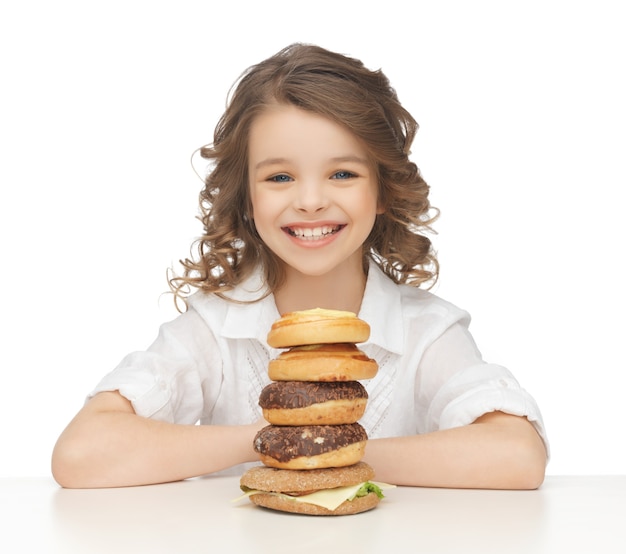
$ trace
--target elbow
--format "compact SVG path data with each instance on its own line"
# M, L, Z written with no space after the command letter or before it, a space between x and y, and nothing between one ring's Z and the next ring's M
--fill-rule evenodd
M544 481L545 477L545 461L542 463L528 464L521 470L517 477L517 485L513 488L520 490L534 490L540 488Z
M539 488L543 483L545 479L545 475L547 460L545 454L541 455L535 457L538 458L527 465L523 481L523 489L528 490L534 490Z
M529 440L519 442L516 446L510 450L512 455L508 462L511 469L510 474L512 480L510 488L521 490L534 490L539 488L544 482L547 463L547 454L543 442L538 436L534 437L530 436Z
M77 488L73 477L75 473L72 469L72 464L63 448L62 448L57 444L54 449L51 460L51 471L54 479L62 488Z
M518 490L533 490L538 488L543 484L547 462L547 451L543 441L535 428L526 418L497 413L488 415L485 421L493 421L498 453L494 459L496 466L491 468L490 475L494 476L496 481L494 488Z
M90 484L85 473L85 468L90 466L86 455L82 454L80 448L71 441L60 439L55 446L51 458L51 471L54 479L62 488L89 488Z

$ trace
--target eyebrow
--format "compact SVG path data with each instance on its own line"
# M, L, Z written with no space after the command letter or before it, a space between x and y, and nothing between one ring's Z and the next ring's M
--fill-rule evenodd
M348 155L344 156L340 156L332 158L329 161L333 163L337 163L350 162L356 163L364 165L369 165L370 161L365 158L359 156L353 155ZM256 164L255 169L258 169L267 166L285 163L289 162L288 158L277 157L275 158L269 158L265 159Z
M343 156L332 158L331 161L340 163L345 162L351 162L358 163L364 165L370 165L370 161L367 159L359 156L353 155L346 155L348 156Z
M269 158L264 160L263 160L256 164L255 169L258 169L265 166L280 164L287 162L287 158Z

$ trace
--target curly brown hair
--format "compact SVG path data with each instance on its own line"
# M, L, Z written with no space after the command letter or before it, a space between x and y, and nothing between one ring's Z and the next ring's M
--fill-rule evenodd
M284 103L326 117L348 129L363 142L377 170L380 204L385 210L377 216L372 230L363 247L365 270L371 258L395 282L418 286L429 281L434 285L438 276L438 263L430 239L425 235L438 213L428 202L429 188L415 163L409 160L410 148L418 128L416 121L400 103L396 93L381 70L370 71L359 60L315 46L298 43L288 46L264 61L247 69L232 88L227 108L216 126L213 143L200 149L201 156L210 161L210 169L200 196L200 217L205 233L193 243L191 257L180 261L184 274L168 279L176 300L184 301L191 287L219 295L232 289L261 265L270 291L275 290L284 280L284 272L280 261L264 243L254 229L248 179L248 136L252 122L269 104Z

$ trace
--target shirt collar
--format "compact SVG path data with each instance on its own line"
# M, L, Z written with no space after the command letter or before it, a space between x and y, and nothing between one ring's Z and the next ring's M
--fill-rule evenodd
M366 344L374 344L391 352L401 354L404 347L404 339L401 294L399 287L389 278L382 271L375 263L371 262L359 316L370 325L370 336ZM227 338L256 338L265 345L268 331L280 315L276 307L273 294L268 295L256 302L249 302L263 296L267 291L261 268L257 268L252 275L227 295L237 302L228 302L227 312L222 329L221 335Z
M396 354L402 354L404 347L404 323L400 287L384 274L376 263L370 262L369 271L359 317L370 325L370 337L366 343L376 345Z
M273 322L277 320L280 316L276 307L273 294L267 294L267 290L262 269L258 267L251 276L246 279L231 292L224 295L234 300L227 302L227 311L222 330L221 335L227 338L255 338L265 345L267 334Z

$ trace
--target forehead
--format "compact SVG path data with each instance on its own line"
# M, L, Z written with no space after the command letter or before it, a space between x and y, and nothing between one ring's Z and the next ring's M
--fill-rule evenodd
M289 105L280 104L269 107L256 117L251 125L249 139L249 162L254 165L266 158L285 158L305 156L315 158L349 156L368 158L366 150L360 139L345 127L323 116Z

